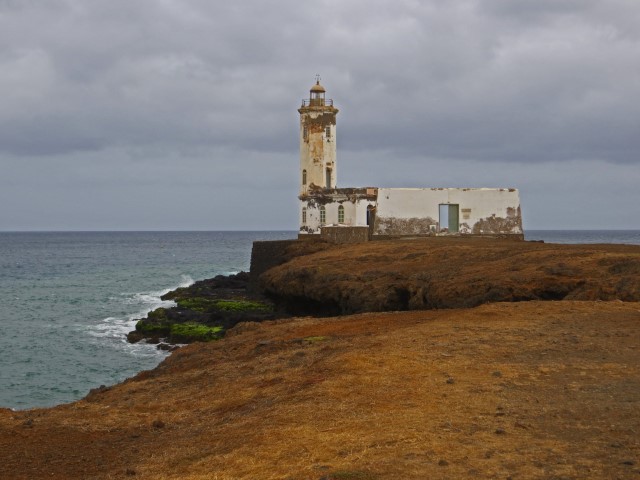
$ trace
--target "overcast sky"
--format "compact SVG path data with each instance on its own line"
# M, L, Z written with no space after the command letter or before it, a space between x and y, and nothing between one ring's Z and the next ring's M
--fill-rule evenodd
M0 0L0 230L156 230L160 229L247 230L297 229L298 155L298 108L318 74L339 111L337 129L339 186L434 187L519 187L526 229L640 229L640 1L632 0L317 0L312 2L248 0Z

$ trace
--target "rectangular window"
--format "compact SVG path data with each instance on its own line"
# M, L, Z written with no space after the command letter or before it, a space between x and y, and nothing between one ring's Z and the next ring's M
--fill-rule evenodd
M302 224L306 224L307 220L307 212L306 208L303 208L302 213Z
M326 222L326 211L324 206L323 205L320 209L320 221L321 225L324 225Z
M331 128L332 127L329 126L325 127L325 134L327 138L330 138L331 136Z

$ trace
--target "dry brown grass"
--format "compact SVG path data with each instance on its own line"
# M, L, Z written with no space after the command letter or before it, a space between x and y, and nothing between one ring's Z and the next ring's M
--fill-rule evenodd
M436 308L465 308L491 302L537 300L608 300L640 301L640 245L566 245L504 241L480 238L437 238L415 240L370 242L362 244L332 246L316 253L297 257L264 273L260 279L267 291L285 305L296 309L302 298L329 312L350 313L367 311L420 310Z
M581 302L534 302L519 304L497 304L466 310L371 314L325 319L298 319L261 324L244 324L225 340L212 344L197 344L178 350L159 368L80 402L47 410L0 412L0 478L312 479L539 478L634 478L640 474L640 307L637 303Z

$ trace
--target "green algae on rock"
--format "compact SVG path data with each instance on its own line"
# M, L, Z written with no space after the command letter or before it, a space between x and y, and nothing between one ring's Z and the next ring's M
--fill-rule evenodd
M247 290L249 275L243 271L235 275L221 276L197 282L190 286L177 289L164 295L161 299L176 301L176 306L168 308L159 308L149 313L137 322L135 330L127 335L128 342L134 343L144 340L150 343L162 343L176 344L217 340L223 337L226 331L240 322L249 321L262 321L276 318L276 314L272 303L256 294L250 294Z

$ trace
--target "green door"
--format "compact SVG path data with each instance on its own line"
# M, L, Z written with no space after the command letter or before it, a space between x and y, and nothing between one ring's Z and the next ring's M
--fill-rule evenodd
M459 233L459 204L448 204L448 229L449 233Z

